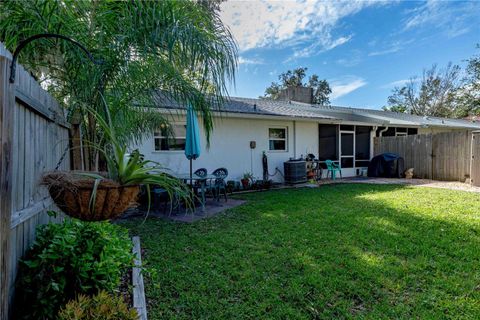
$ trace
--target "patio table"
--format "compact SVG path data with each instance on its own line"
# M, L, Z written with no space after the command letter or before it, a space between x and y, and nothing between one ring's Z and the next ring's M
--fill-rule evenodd
M202 208L202 212L206 211L205 210L205 201L206 203L205 197L205 193L206 181L209 180L217 179L217 176L216 176L212 174L208 174L205 176L201 177L197 175L193 174L192 175L191 177L189 173L181 173L175 175L176 178L183 181L184 183L188 183L190 180L193 181L204 181L204 183L200 184L202 197L201 196L200 201Z

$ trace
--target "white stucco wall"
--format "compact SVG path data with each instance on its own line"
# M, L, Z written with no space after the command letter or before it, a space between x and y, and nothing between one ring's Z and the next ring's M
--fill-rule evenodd
M215 168L224 167L230 171L227 180L239 180L245 172L253 172L255 177L262 178L262 152L266 150L270 175L274 173L276 167L283 173L283 162L295 157L305 156L307 152L318 154L318 122L295 121L295 129L294 128L294 121L283 120L228 118L224 117L215 119L215 127L210 139L210 149L206 150L206 140L201 127L202 145L202 154L198 159L193 161L193 170L200 168L206 168L210 174ZM189 162L182 151L155 151L153 137L144 140L143 144L137 147L146 158L157 162L177 173L189 173ZM286 127L288 134L288 151L268 151L268 129L272 127ZM276 181L284 181L280 173L270 178ZM256 141L256 149L250 149L250 141ZM296 134L296 141L294 141L294 130ZM181 117L176 120L181 121Z

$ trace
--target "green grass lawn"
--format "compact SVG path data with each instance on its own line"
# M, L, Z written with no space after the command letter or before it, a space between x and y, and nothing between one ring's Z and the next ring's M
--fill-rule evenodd
M446 190L385 185L348 185L328 185L317 189L294 189L242 195L249 202L218 217L191 224L172 223L150 218L142 227L139 219L123 224L131 229L132 234L140 235L147 263L152 272L145 278L150 319L299 319L360 318L370 319L403 318L439 319L444 318L480 319L480 194Z

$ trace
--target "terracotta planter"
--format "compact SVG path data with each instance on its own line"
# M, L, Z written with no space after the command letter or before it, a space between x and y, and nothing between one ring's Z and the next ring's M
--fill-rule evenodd
M117 217L130 207L135 204L139 193L139 186L134 185L130 186L122 186L117 183L110 180L103 180L97 187L95 196L91 197L94 190L94 180L90 179L76 179L74 182L66 180L62 181L61 177L55 185L49 185L49 193L55 203L63 212L72 217L85 221L99 221L112 219Z
M247 179L241 179L241 182L244 189L247 189L249 186L249 180Z
M307 178L309 179L313 179L315 175L313 171L308 171L307 174Z

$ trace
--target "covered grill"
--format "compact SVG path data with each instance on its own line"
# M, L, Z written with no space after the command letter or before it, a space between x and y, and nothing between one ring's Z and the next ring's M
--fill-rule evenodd
M397 154L391 153L384 153L373 157L368 167L368 177L378 177L399 178L403 177L404 169L404 159Z

